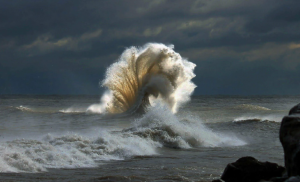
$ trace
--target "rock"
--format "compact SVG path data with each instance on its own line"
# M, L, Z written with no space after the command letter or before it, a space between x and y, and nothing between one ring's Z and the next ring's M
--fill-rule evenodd
M298 176L293 176L291 177L284 182L300 182L300 177Z
M270 182L284 182L289 178L287 177L277 177L270 179Z
M220 179L216 179L216 180L211 181L213 182L224 182L224 181Z
M300 114L300 104L299 104L295 106L289 111L289 115L291 115Z
M264 180L259 182L284 182L289 178L285 177L276 177L274 178L269 179L271 180L265 181Z
M282 120L280 130L280 140L282 144L284 151L285 166L287 170L288 176L288 177L300 175L300 122L300 104L298 104L291 109L289 113L290 114L289 116L285 116Z
M252 157L243 157L239 159L236 162L228 164L224 171L222 176L220 178L226 182L258 182L262 180L268 180L274 177L281 177L283 173L285 170L285 168L275 163L265 162L263 163Z

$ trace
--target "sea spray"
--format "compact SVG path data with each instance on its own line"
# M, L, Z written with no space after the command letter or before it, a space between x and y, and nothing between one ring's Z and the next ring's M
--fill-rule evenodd
M107 88L107 90L102 97L100 104L91 105L87 110L88 112L109 113L122 113L127 112L132 113L138 111L144 111L150 103L155 104L158 100L167 104L174 114L176 113L181 105L189 101L192 94L196 86L191 80L195 75L193 71L196 65L183 58L173 50L174 46L173 45L167 46L163 44L153 43L148 43L141 48L131 47L125 50L116 63L112 64L107 70L106 74L106 78L102 81L101 85Z
M166 147L177 148L207 147L237 146L245 145L247 143L232 135L228 135L218 132L213 131L207 127L203 124L200 118L192 116L187 119L180 120L175 114L173 114L165 104L158 104L154 107L151 107L145 115L141 118L134 122L135 127L131 129L132 132L142 137L150 138L155 141L159 141L163 145Z

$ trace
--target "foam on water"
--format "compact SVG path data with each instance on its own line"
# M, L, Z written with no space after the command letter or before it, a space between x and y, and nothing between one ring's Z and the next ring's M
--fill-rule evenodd
M27 106L23 106L21 105L17 107L14 107L10 106L13 108L19 110L23 112L27 112L40 113L54 113L58 112L63 113L85 113L86 111L86 109L84 108L73 107L69 107L66 109L54 110L56 109L50 108L32 108Z
M27 106L19 105L21 106L13 107L15 106L10 106L10 108L16 109L16 110L24 112L39 113L51 113L62 112L60 111L59 111L53 108L41 107L35 107Z
M70 108L64 109L59 110L59 112L64 113L83 113L87 111L84 109L72 107L68 107Z
M137 134L144 137L149 137L153 140L158 141L164 145L164 146L176 148L187 148L203 146L208 147L235 146L239 146L247 144L233 135L229 136L218 132L214 132L208 128L203 124L199 118L192 116L188 118L181 120L175 115L164 105L159 104L154 107L151 107L145 115L140 119L135 122L135 126L132 131Z
M31 108L24 106L20 105L19 107L14 107L17 109L23 111L33 112L35 111Z
M251 121L268 122L281 122L283 115L258 115L254 116L244 116L238 117L233 120L233 122L238 122Z
M96 161L115 160L121 160L132 156L141 155L155 155L156 153L155 148L162 146L157 142L141 138L137 136L128 134L116 133L112 134L107 131L101 131L94 137L75 134L69 134L60 136L56 136L49 134L41 139L39 140L32 140L24 139L9 141L1 144L0 151L0 172L38 172L47 171L47 168L68 168L91 167L95 167L100 164Z
M0 149L0 172L38 172L47 171L47 168L70 168L95 167L103 161L112 160L123 160L135 156L159 155L158 148L169 147L167 148L185 149L201 147L225 147L246 145L246 143L235 136L213 131L205 126L199 118L191 116L181 119L171 111L168 105L162 104L157 104L153 107L149 107L148 112L141 117L132 122L131 127L121 130L116 131L92 128L89 133L79 133L49 134L36 139L21 139L2 141Z
M94 104L88 107L86 111L86 112L97 113L106 113L106 107L107 107L109 102L111 101L112 97L112 92L108 90L102 95L102 96L100 100L100 104Z

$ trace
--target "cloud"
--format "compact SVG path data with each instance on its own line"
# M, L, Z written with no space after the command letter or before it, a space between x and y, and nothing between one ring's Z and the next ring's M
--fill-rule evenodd
M282 65L283 67L280 69L287 69L296 70L298 66L299 64L300 66L300 58L299 60L300 54L300 48L299 44L292 43L282 44L267 43L262 46L256 49L242 53L245 57L245 60L250 61L267 61L271 63L269 64L277 64L278 66Z
M158 28L154 28L150 29L152 28L148 28L144 31L143 35L147 37L152 36L156 36L161 33L162 29L162 27L156 27Z
M144 0L144 4L145 3L143 7L138 7L136 10L137 13L144 13L151 10L153 8L155 8L163 3L167 2L165 1L167 0Z
M16 80L23 77L29 85L31 78L38 77L42 78L51 77L57 70L61 70L60 77L69 77L78 74L77 80L103 80L103 73L107 66L114 62L127 46L141 46L148 42L161 42L167 44L174 44L176 51L199 65L196 69L195 84L206 87L200 83L207 83L207 90L195 93L209 93L219 88L221 95L224 88L213 85L221 82L219 78L228 80L227 85L242 84L238 90L250 89L253 94L256 89L251 89L246 83L242 83L233 72L242 74L244 72L249 74L242 77L254 86L264 85L259 78L250 74L253 70L267 79L267 73L278 79L283 78L287 80L298 76L296 72L300 72L299 56L300 40L300 1L296 0L284 1L273 1L267 0L255 1L247 0L243 1L237 0L171 0L141 0L121 1L116 0L104 1L90 0L86 1L76 0L71 1L47 0L42 1L30 0L26 1L17 0L13 1L0 1L0 49L0 66L5 69L1 70L2 78L6 78L4 87L9 88L9 80ZM65 83L59 83L56 88L70 92ZM228 94L233 93L233 89L227 89L224 93ZM275 87L270 84L268 91ZM91 79L91 74L99 76ZM52 82L59 80L53 76ZM21 94L23 87L18 87ZM229 71L222 70L225 66ZM17 87L14 92L18 92Z
M299 49L300 48L300 44L291 43L289 46L290 49Z
M36 40L29 44L25 45L21 47L21 50L29 51L30 52L32 51L37 53L43 53L56 50L59 49L69 50L73 50L86 49L87 47L86 42L99 37L102 33L102 29L98 29L98 30L91 32L85 33L78 37L65 37L58 40L53 40L53 36L49 35L43 35L39 36Z
M234 60L237 62L253 62L253 65L255 65L255 62L264 62L269 65L273 67L277 67L283 70L297 70L300 65L300 44L292 43L277 44L273 43L266 43L262 45L251 49L249 49L240 47L240 49L233 48L227 47L209 48L189 49L188 51L184 51L182 55L189 56L190 59L195 60L199 63L200 61L221 60Z

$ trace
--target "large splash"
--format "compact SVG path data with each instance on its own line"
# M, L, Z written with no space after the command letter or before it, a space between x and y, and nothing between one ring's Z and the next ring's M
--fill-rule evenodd
M111 65L106 72L106 78L102 81L102 86L107 88L107 90L101 98L101 103L90 106L87 111L91 112L106 113L130 113L138 111L144 111L149 104L154 105L159 101L167 104L174 114L176 113L179 107L190 100L190 97L196 86L191 80L195 75L193 71L196 65L183 58L173 50L174 46L173 45L167 46L163 44L154 43L150 43L140 47L131 47L125 50L117 62Z

